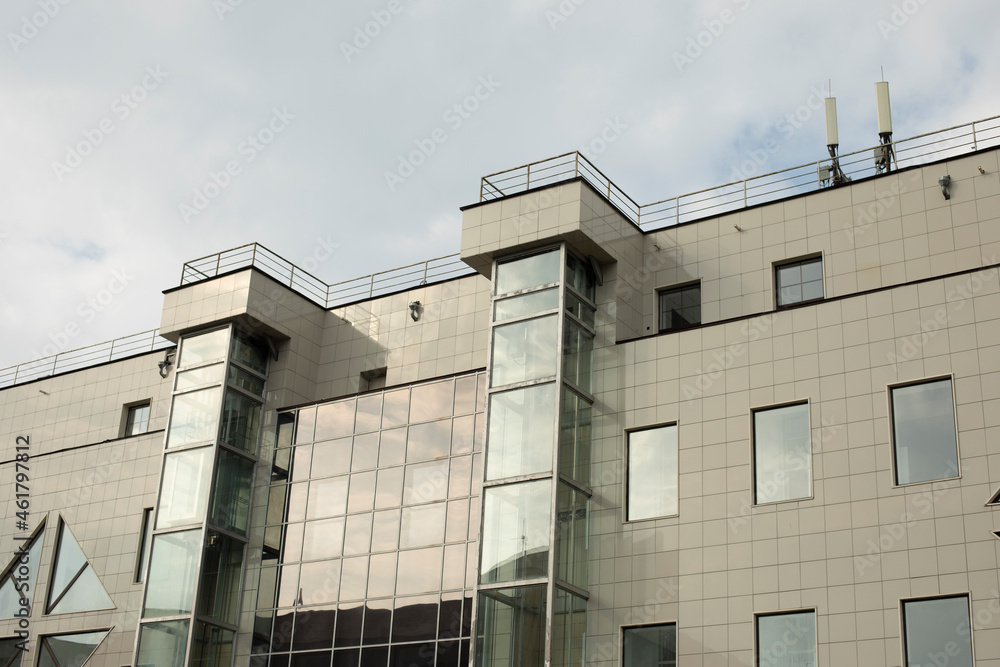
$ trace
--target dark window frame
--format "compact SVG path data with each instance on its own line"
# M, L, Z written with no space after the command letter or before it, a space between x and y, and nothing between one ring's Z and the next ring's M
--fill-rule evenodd
M959 445L958 420L958 414L955 393L955 377L949 374L895 383L887 385L888 423L891 451L891 467L893 487L900 487L958 479L962 478L961 465L961 453ZM937 383L948 380L950 390L953 421L956 468L949 476L932 479L902 482L899 478L899 471L895 417L895 407L894 390L921 385Z
M657 662L653 667L676 667L678 664L678 622L675 620L656 623L649 623L625 626L621 626L620 631L621 662L620 663L622 667L639 667L631 665L627 660L625 642L627 632L631 630L637 630L653 628L661 628L672 627L674 634L674 655L672 661ZM649 667L651 666L643 665L640 667Z
M702 319L701 279L657 289L657 323L659 333L665 333L679 331L701 325ZM682 305L681 309L670 309L671 326L664 326L665 315L664 310L664 297L680 294L683 302L683 294L692 291L697 291L697 321L689 321L685 319L679 324L675 324L675 319L682 317L679 313L692 307Z
M793 307L803 304L816 303L826 299L825 278L823 257L821 253L787 260L783 260L774 264L773 275L776 308L780 309ZM794 301L784 302L781 295L783 287L779 278L781 270L796 266L819 264L820 268L820 284L823 292L820 296L807 299L803 298ZM800 287L805 283L801 281L797 283Z
M968 614L966 626L969 632L970 648L972 655L972 665L976 664L975 655L973 625L973 614L971 594L969 591L955 593L948 593L899 599L900 640L903 665L908 665L906 605L914 603L927 602L948 599L955 599L964 598Z
M123 405L122 422L120 432L123 438L141 435L149 432L149 422L152 415L151 411L152 399L145 399L143 400L134 402ZM136 411L144 407L147 409L145 421L142 431L133 430L134 424L132 418Z

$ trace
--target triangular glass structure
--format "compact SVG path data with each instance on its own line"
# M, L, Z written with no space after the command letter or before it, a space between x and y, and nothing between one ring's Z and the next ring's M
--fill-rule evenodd
M1000 505L1000 489L998 489L990 498L987 502L986 506Z
M57 614L107 609L114 608L114 605L80 547L65 522L60 521L60 530L48 593L47 614Z
M107 631L46 636L41 638L41 645L38 650L39 656L38 667L77 667L86 663L109 632Z
M29 605L35 585L36 577L44 540L44 524L36 530L35 536L21 547L28 557L17 554L4 573L0 585L0 619L8 619L15 618L15 614L20 612L22 605L21 601L22 596L27 599Z

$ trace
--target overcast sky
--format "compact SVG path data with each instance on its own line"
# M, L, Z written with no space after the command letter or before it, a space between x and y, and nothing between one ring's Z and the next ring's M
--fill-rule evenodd
M5 0L0 7L0 203L0 367L158 327L163 290L178 285L183 262L255 241L331 283L459 251L461 206L478 201L480 176L583 147L597 166L638 202L645 203L721 184L766 145L771 146L763 172L813 161L826 156L822 111L791 132L783 121L832 85L839 107L841 152L857 150L877 143L874 85L883 67L891 88L896 139L1000 114L999 4L994 0L938 0L809 2L736 0L706 2L575 0L515 0L491 3L450 0L369 0L362 2L243 0L98 1L70 0ZM435 148L411 174L399 161L430 142Z

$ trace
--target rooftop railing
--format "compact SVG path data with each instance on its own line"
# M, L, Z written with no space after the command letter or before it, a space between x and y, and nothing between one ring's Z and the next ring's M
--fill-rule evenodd
M472 274L473 270L460 259L457 253L337 283L328 284L258 243L251 243L185 263L182 270L181 285L191 284L236 270L252 267L260 269L271 277L325 308L332 308L434 282Z
M156 329L64 352L39 359L0 369L0 389L58 374L81 369L143 353L165 349L174 346L172 342L159 336L159 330Z
M821 181L820 172L833 166L833 157L670 198L640 206L581 154L572 152L488 175L482 178L480 200L486 202L574 178L581 177L602 194L636 225L645 230L659 229L679 223L727 213L751 206L831 187L832 180ZM953 157L1000 145L1000 115L892 142L893 158L889 169L895 170ZM838 156L837 160L841 171L849 180L855 180L883 173L876 165L876 158L884 149L882 145L868 148Z

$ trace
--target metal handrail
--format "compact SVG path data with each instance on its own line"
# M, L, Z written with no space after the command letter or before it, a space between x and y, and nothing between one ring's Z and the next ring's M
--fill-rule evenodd
M621 210L631 222L645 230L670 226L678 223L726 213L790 196L815 191L824 187L817 177L819 167L831 165L832 157L692 192L639 206L579 152L571 152L490 174L482 178L480 201L485 202L524 192L532 188L581 177ZM955 157L985 148L1000 145L1000 116L995 116L892 142L895 170L949 157ZM878 174L872 157L877 145L838 156L839 166L845 175L854 180ZM554 170L560 171L539 177L539 173Z
M61 373L72 371L139 354L165 349L174 346L172 342L159 336L159 328L149 331L143 332L84 347L66 351L6 368L0 370L0 389L40 379Z
M424 261L331 284L327 284L312 274L286 260L259 243L251 243L184 263L180 280L182 286L205 280L231 271L255 267L324 308L331 308L368 298L372 298L430 282L473 274L473 270L460 260L457 253Z

